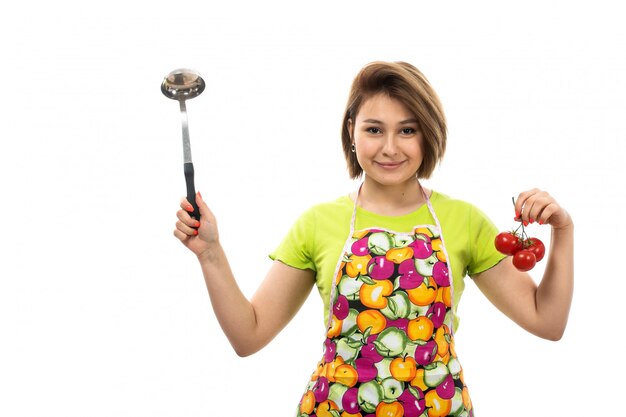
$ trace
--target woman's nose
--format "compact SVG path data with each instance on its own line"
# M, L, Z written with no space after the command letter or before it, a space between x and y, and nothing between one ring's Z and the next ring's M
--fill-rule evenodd
M390 155L392 156L397 154L398 153L397 144L397 138L392 134L387 134L384 139L383 147L382 152L383 150L383 154Z

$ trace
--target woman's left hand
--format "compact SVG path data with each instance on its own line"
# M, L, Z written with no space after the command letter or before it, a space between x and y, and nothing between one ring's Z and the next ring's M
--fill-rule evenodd
M568 212L561 206L557 202L551 195L537 188L520 193L515 203L516 219L522 221L526 225L530 223L537 222L540 224L549 224L555 229L559 229L566 228L572 225L572 220Z
M520 193L515 205L516 219L526 224L534 222L552 225L551 242L543 277L538 285L527 272L518 271L513 265L510 257L473 277L478 287L497 308L522 327L535 335L551 340L557 340L561 338L565 329L572 300L574 271L573 248L574 228L572 219L566 210L558 204L554 198L545 191L534 189Z

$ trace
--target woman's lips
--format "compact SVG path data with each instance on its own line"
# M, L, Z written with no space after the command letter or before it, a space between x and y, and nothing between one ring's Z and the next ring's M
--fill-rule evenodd
M375 162L376 164L380 166L384 169L394 169L398 167L404 163L404 161L398 161L396 162Z

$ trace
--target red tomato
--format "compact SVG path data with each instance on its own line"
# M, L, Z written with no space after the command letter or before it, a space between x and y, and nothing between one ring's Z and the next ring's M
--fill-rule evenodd
M537 261L534 253L528 250L522 250L518 252L513 256L513 263L516 268L521 271L527 271L533 268Z
M545 254L546 249L545 246L542 241L537 238L532 237L528 241L528 245L525 249L529 251L533 252L536 258L536 262L538 262L542 260Z
M496 236L495 241L495 246L498 251L506 255L512 256L519 251L523 249L521 241L517 235L512 232L501 232Z

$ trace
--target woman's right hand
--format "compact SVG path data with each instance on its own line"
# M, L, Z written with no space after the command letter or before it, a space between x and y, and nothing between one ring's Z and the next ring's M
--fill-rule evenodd
M181 209L176 212L178 220L174 232L175 237L177 238L200 259L210 259L211 255L215 253L215 249L219 246L219 236L217 227L215 217L198 192L196 195L196 202L198 206L201 219L199 222L189 214L193 212L193 208L187 199L183 198L180 204Z
M236 281L219 240L215 217L202 199L201 195L197 192L196 199L201 219L200 223L189 215L194 210L186 199L181 200L181 209L177 213L178 220L173 234L198 257L213 309L220 325L238 355L247 356L261 349L280 332L297 312L307 298L315 282L315 273L310 269L300 269L289 266L277 260L273 262L270 270L259 288L250 300L243 294Z

